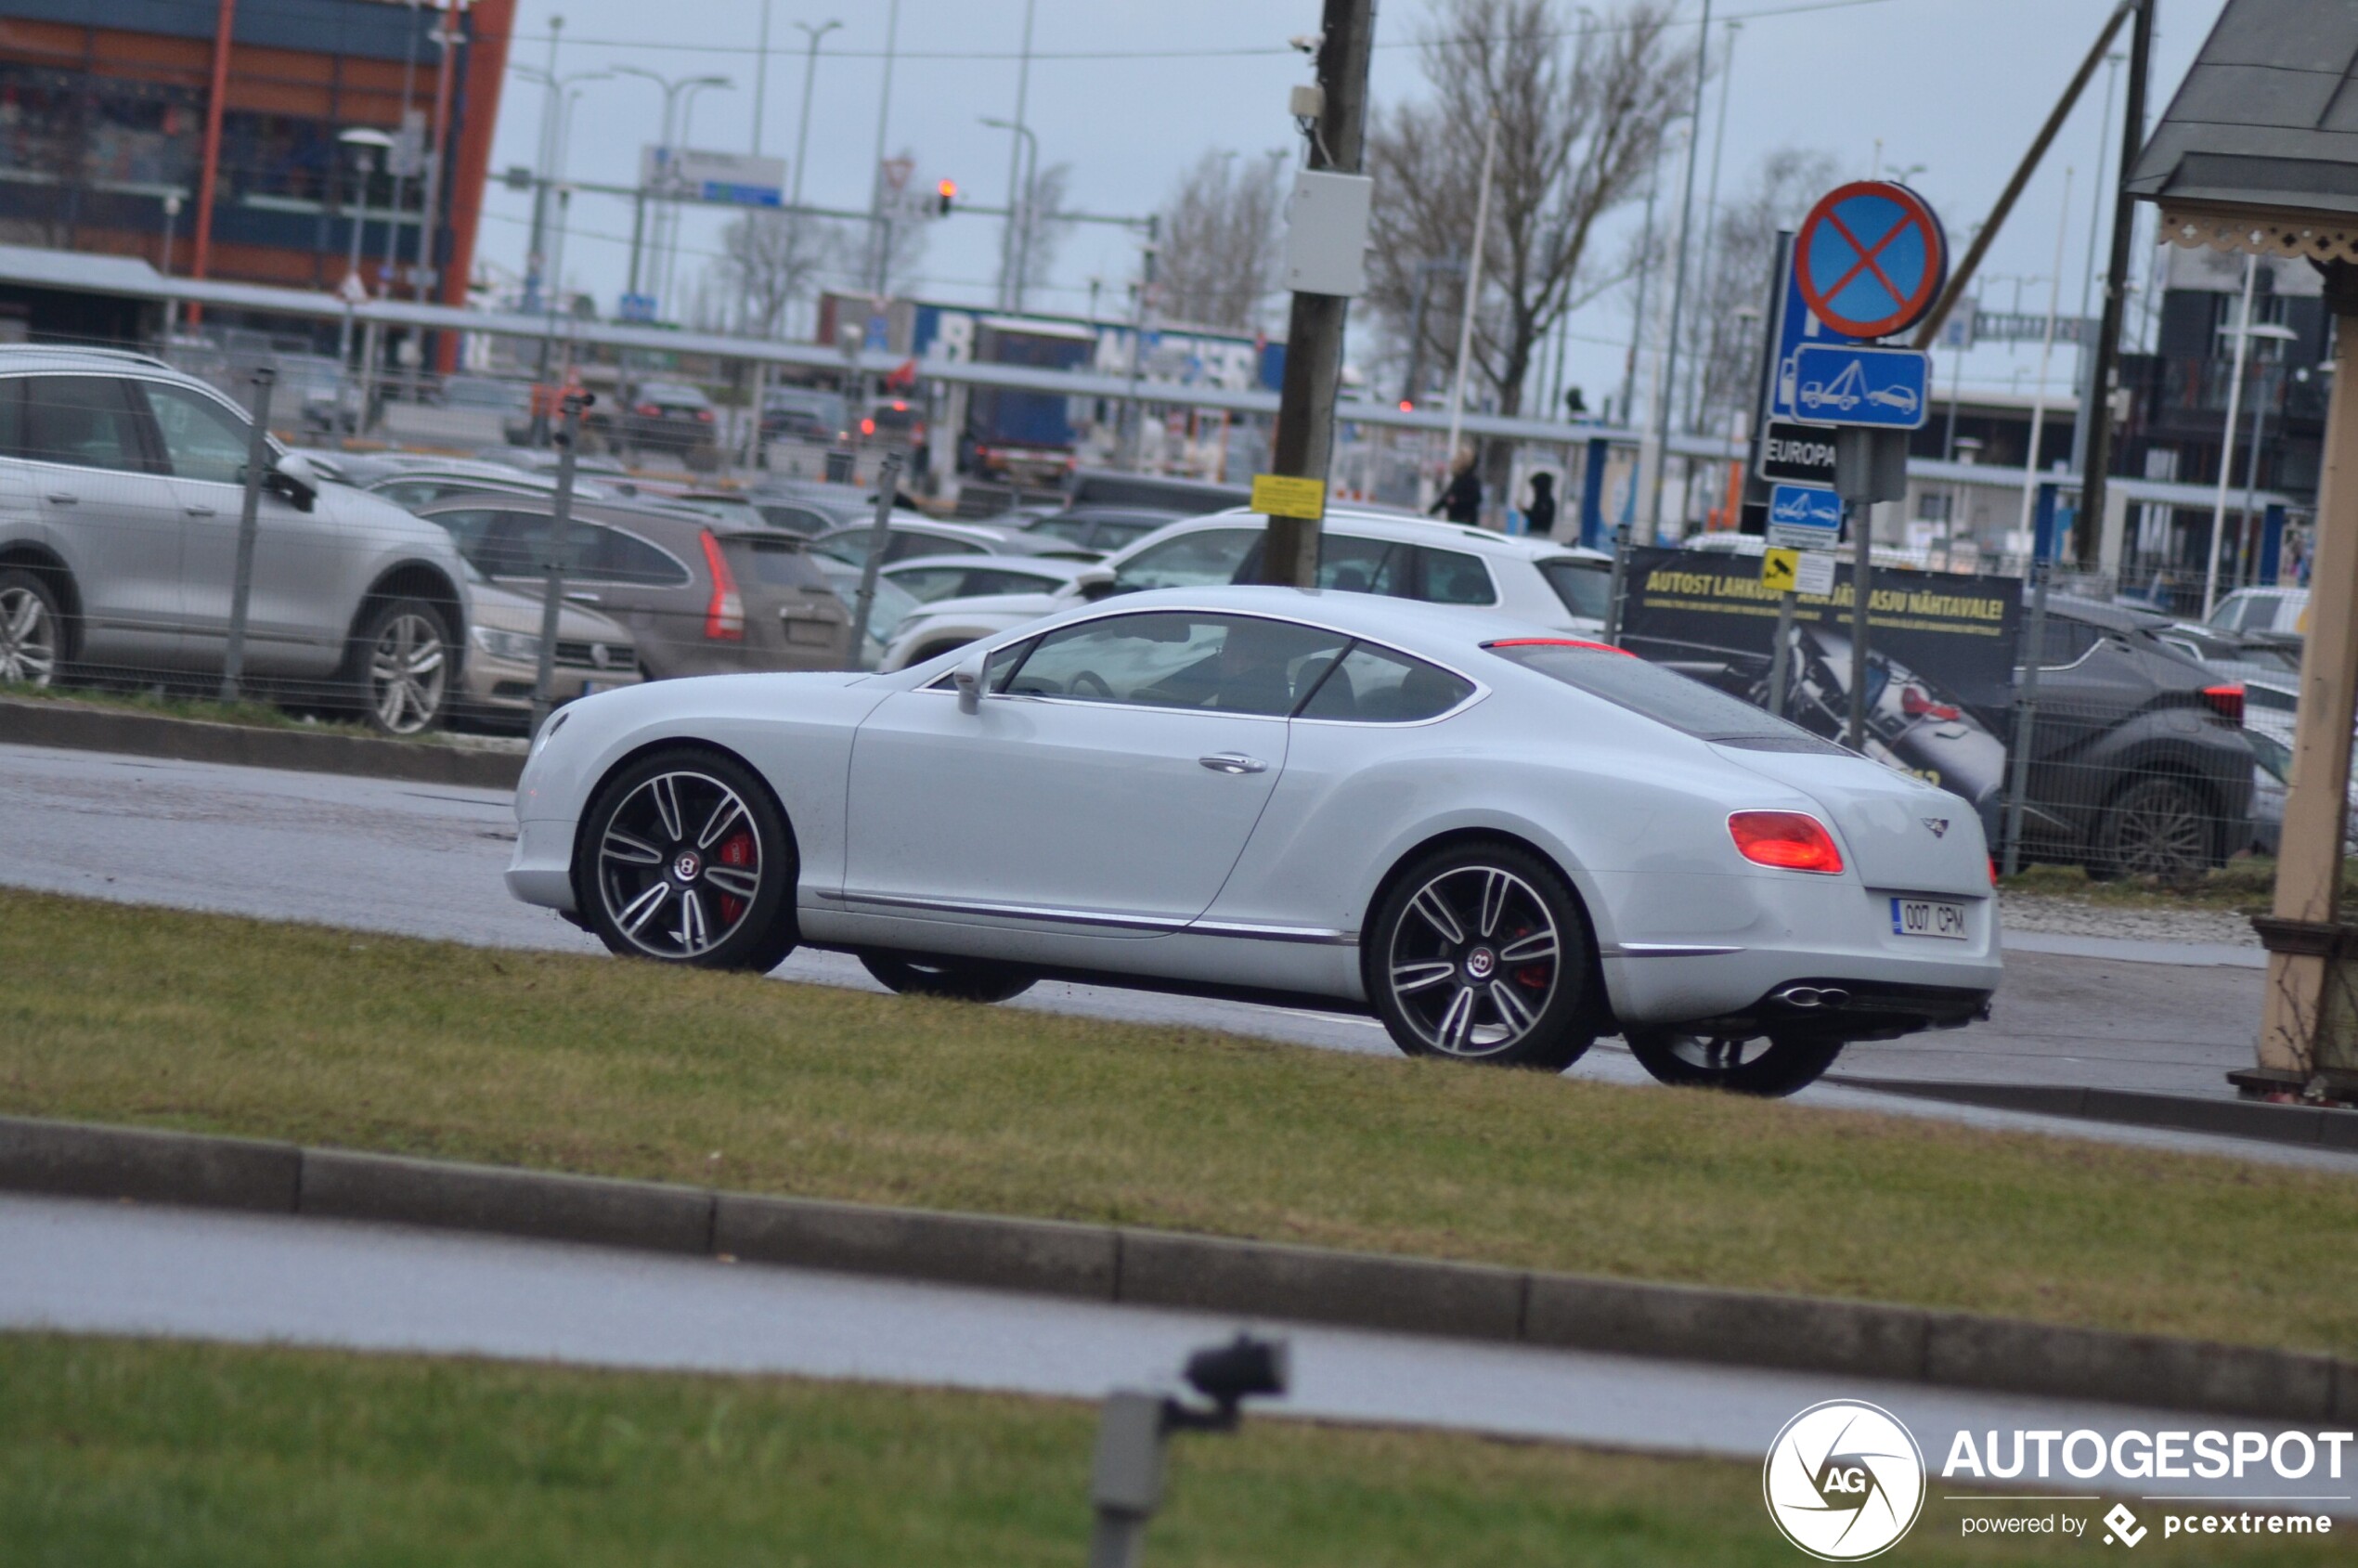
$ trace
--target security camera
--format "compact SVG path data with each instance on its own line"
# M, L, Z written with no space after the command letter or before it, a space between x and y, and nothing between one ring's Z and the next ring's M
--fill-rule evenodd
M1284 1395L1289 1378L1289 1352L1285 1341L1262 1341L1241 1333L1232 1342L1194 1353L1185 1365L1184 1377L1189 1385L1224 1409L1231 1410L1246 1397Z
M1295 34L1288 39L1289 45L1306 55L1315 55L1318 50L1323 41L1319 34Z

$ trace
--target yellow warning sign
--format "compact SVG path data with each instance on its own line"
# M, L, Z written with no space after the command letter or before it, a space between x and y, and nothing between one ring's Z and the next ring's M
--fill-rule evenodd
M1764 551L1760 580L1764 589L1781 592L1797 590L1798 574L1801 551L1795 549L1770 548Z
M1321 479L1273 474L1255 474L1251 483L1250 510L1267 516L1315 520L1323 518L1325 485Z

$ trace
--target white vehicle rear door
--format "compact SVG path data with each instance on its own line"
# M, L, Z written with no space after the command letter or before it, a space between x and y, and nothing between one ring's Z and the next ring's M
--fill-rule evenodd
M999 655L978 712L965 713L946 683L889 697L863 723L855 741L849 785L846 902L938 917L1016 920L1147 937L1198 916L1220 892L1283 771L1289 713L1348 640L1289 622L1211 613L1156 611L1076 622Z

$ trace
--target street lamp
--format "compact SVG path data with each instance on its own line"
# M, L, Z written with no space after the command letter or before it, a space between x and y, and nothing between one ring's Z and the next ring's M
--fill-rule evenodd
M816 27L799 20L793 25L807 37L806 71L792 179L791 203L799 206L801 200L802 183L814 85L816 62L822 42L826 34L842 27L840 20L831 19Z
M2227 408L2223 427L2222 455L2205 574L2201 616L2207 621L2214 609L2227 499L2235 448L2235 435L2249 345L2254 339L2283 341L2293 336L2287 329L2271 324L2255 324L2252 319L2252 303L2257 273L2257 254L2248 254L2239 314L2234 325L2221 327L2219 334L2235 339Z
M381 154L393 147L393 137L381 131L366 127L350 127L338 134L337 140L353 153L351 212L346 215L350 232L347 275L343 286L348 301L361 286L358 276L365 214L366 182ZM349 363L354 317L348 305L341 330L339 351L340 363Z
M1025 157L1025 173L1021 189L1011 201L1009 222L1015 232L1015 243L1009 247L1009 288L1007 292L1007 307L1021 311L1027 280L1031 226L1030 205L1037 188L1038 136L1029 126L1002 118L984 116L979 122L987 127L1006 130L1019 137Z
M2247 559L2248 537L2256 499L2257 473L2263 442L2268 398L2265 395L2266 380L2263 369L2261 388L2255 389L2245 498L2237 532L2236 576L2240 583ZM2299 334L2282 324L2258 323L2250 325L2244 333L2248 339L2283 343L2297 341ZM2222 452L2222 476L2231 462L2229 452Z
M730 78L712 74L670 79L651 69L622 63L612 68L615 74L633 76L654 83L662 92L664 98L659 144L668 155L673 148L681 93L709 87L727 87L734 85ZM634 219L628 275L628 292L635 296L641 292L641 259L644 247L647 190L642 170L634 200Z
M557 75L549 70L518 64L509 69L519 78L544 87L543 110L526 271L525 291L527 309L537 310L544 266L547 193L555 180L565 96L574 85L589 81L612 79L613 70L590 70Z

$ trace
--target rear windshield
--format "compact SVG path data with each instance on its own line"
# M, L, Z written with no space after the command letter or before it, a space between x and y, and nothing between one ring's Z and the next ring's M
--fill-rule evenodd
M1743 745L1774 742L1774 749L1810 750L1844 756L1843 750L1736 697L1691 678L1613 650L1570 642L1533 641L1488 644L1488 651L1500 657L1704 741Z
M753 579L767 586L779 588L824 587L827 579L797 541L792 539L740 535L729 537L722 541L732 558L740 562L750 561Z
M1576 616L1601 622L1607 617L1611 577L1609 565L1566 557L1538 562L1539 569L1568 612Z

